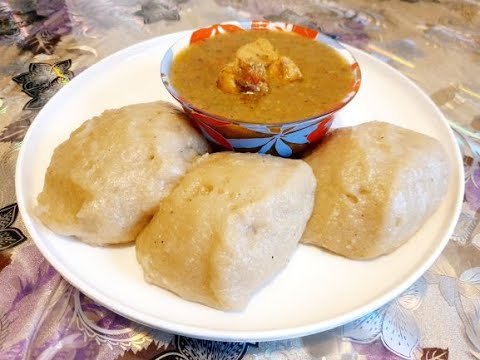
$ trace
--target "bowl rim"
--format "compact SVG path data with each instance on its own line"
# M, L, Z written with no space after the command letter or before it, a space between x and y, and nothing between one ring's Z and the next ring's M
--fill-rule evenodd
M168 49L161 60L160 69L162 83L170 94L180 103L186 112L185 106L191 112L206 116L223 123L247 127L263 126L270 127L276 127L288 125L296 126L300 124L321 121L345 107L357 94L360 88L362 81L362 74L358 62L353 55L343 44L322 32L292 23L279 21L259 20L234 20L214 24L190 30L186 35L173 43ZM207 29L224 25L239 25L246 31L257 31L250 26L256 22L271 24L286 28L295 26L298 29L315 32L316 36L310 40L319 42L327 46L333 50L350 64L353 76L352 81L359 84L349 92L331 109L325 112L309 117L296 120L271 123L251 122L230 119L221 115L204 110L188 101L178 93L171 84L170 78L167 70L170 70L175 55L173 49L183 50L189 47L191 43L185 41L190 39L193 33L199 30ZM267 29L265 30L280 31L279 29ZM338 51L340 48L343 52ZM290 30L286 32L294 32Z

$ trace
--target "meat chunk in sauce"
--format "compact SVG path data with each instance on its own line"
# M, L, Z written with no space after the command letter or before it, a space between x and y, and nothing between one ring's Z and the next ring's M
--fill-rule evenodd
M249 62L263 63L264 65L268 65L277 60L279 56L272 44L264 38L259 38L255 41L242 46L237 50L236 54L236 58L242 61Z
M217 86L223 91L229 93L266 93L269 89L267 81L267 70L265 65L260 62L249 62L241 60L237 58L236 60L224 66L224 67L221 71L217 80Z
M302 74L300 70L292 60L285 56L280 56L270 42L264 38L260 38L255 41L242 46L237 50L235 59L223 67L217 79L217 87L223 91L229 93L267 93L269 90L269 80L278 80L293 81L302 79Z
M293 81L297 80L302 79L302 74L300 70L293 61L289 58L285 56L281 56L274 62L269 66L268 70L268 74L270 78L274 78L281 79L289 81Z

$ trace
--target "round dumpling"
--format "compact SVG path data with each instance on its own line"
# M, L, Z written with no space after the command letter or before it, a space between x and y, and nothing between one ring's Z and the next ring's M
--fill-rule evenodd
M99 116L87 121L71 134L70 138L56 148L45 176L44 188L38 197L37 215L44 224L57 233L65 235L72 235L89 244L100 245L123 243L132 241L157 210L160 200L164 198L197 157L209 150L206 141L191 127L183 114L168 103L160 102L131 105L117 109L105 111Z
M428 136L387 123L377 122L368 122L355 127L334 130L315 150L304 159L313 168L317 181L314 211L302 239L303 243L312 244L350 258L371 258L391 252L408 240L437 208L447 190L449 179L449 170L442 144Z
M312 210L315 187L315 178L309 166L301 160L289 160L266 155L223 152L204 156L192 168L163 202L157 213L147 227L141 232L136 241L137 258L143 269L147 281L172 291L186 299L202 303L221 310L239 310L244 308L253 294L285 267L296 248Z

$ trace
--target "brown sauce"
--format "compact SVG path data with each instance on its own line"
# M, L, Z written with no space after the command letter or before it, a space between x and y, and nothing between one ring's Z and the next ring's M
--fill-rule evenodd
M172 64L170 76L173 87L189 103L202 110L228 119L246 122L263 123L278 123L299 120L319 115L330 110L347 95L351 88L352 75L350 67L336 51L325 45L310 39L291 33L287 33L268 31L250 31L222 34L191 45L176 56ZM233 59L238 48L247 43L254 41L261 36L271 42L277 51L293 60L303 74L303 80L288 83L271 81L269 93L260 95L224 93L216 85L217 78L222 67Z

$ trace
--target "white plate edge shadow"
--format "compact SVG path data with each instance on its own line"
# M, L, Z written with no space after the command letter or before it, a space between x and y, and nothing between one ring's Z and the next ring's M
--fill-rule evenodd
M443 250L453 232L461 210L464 186L463 164L458 146L454 155L455 162L453 172L452 181L457 183L456 192L462 195L457 197L448 229L442 240L428 258L420 267L397 285L394 290L388 292L374 301L355 310L338 317L326 324L320 324L315 323L289 329L253 331L230 331L211 329L206 329L201 327L174 323L157 318L153 324L151 318L133 308L119 304L114 304L110 298L81 279L75 278L67 267L55 257L45 244L37 239L41 237L37 232L27 209L24 195L21 191L21 174L23 167L25 149L23 145L18 155L15 178L15 182L20 213L30 235L42 254L63 277L86 295L113 311L142 324L182 335L205 339L225 341L271 341L297 337L331 329L356 319L377 309L399 295L415 282L433 263ZM116 52L101 60L75 77L72 82L79 81L85 77L92 76L117 58L122 58L129 54L133 55L139 50L148 48L148 44L154 44L160 38L177 39L189 33L191 30L170 34L144 41ZM418 94L435 110L449 134L452 144L457 142L444 116L429 97L414 83L404 75L381 61L358 49L353 49L354 52L359 52L368 57L378 66L387 68L394 71L416 90ZM64 92L68 91L68 87L64 87L58 93L54 95L37 116L41 116L43 112L47 112L50 107L54 107L57 100L62 98ZM24 139L24 143L28 143L37 126L35 120L30 127ZM350 51L353 47L346 46Z

